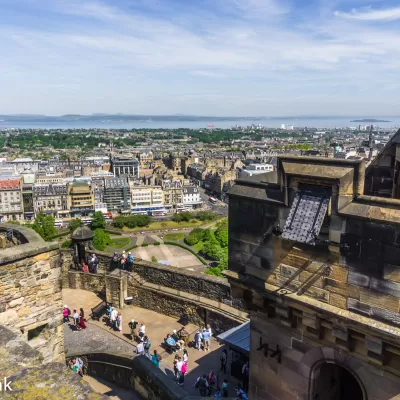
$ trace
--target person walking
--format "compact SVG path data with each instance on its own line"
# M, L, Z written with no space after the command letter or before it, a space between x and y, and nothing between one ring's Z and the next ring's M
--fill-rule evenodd
M141 342L136 345L136 354L141 355L143 355L145 351L144 346L145 345Z
M117 328L120 333L122 332L122 317L121 313L118 313L116 321Z
M178 359L176 365L177 371L178 385L182 386L184 383L184 376L185 372L183 367L184 363L181 357L178 357Z
M195 335L194 342L195 340L195 347L200 351L201 349L202 335L200 331L198 330Z
M82 329L86 329L84 314L83 308L80 308L79 319L79 327Z
M127 269L130 273L132 271L133 267L133 256L131 252L129 250L126 260Z
M116 322L118 314L117 309L116 311L113 307L111 314L111 325L114 330L116 329Z
M228 357L226 348L225 350L224 348L223 350L220 357L220 365L221 363L220 371L226 374L226 369Z
M144 338L144 353L150 360L151 358L150 350L151 344L151 343L150 339L146 336Z
M183 352L183 361L186 365L187 367L188 365L188 353L186 349L184 349Z
M145 326L143 322L142 322L139 328L138 335L139 338L141 342L142 341L144 340L145 332Z
M208 329L204 329L202 334L203 338L204 348L205 351L209 351L210 345L211 336L210 333Z
M97 273L98 265L98 259L97 257L93 252L91 261L92 265L92 273L96 274Z
M203 374L203 376L198 377L198 378L195 384L195 388L198 388L200 393L201 398L202 397L206 397L207 392L208 388L208 383L207 378L205 374Z
M135 340L136 333L135 332L136 323L135 322L133 318L130 323L129 321L128 327L129 326L131 333L131 339L132 341Z
M178 370L177 365L179 357L178 353L177 355L176 353L174 358L173 365L173 370L175 378L178 379Z
M74 310L74 312L73 316L75 329L74 332L78 331L80 330L79 323L79 313L78 315L77 310Z
M66 306L68 305L64 305L63 310L63 323L68 322L69 322L69 316L71 313L68 307Z
M154 352L151 360L153 363L154 364L158 367L160 366L161 357L162 356L158 355L157 350L154 350Z
M225 398L229 397L228 396L228 383L227 379L224 379L222 386L222 396Z
M208 385L208 395L211 396L212 391L214 388L216 384L216 376L214 371L212 370L207 377Z

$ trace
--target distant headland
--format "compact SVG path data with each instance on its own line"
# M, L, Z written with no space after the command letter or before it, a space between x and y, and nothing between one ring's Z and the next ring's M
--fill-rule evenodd
M376 122L385 123L392 122L387 120L371 119L360 119L356 120L353 120L349 122L354 122L371 123Z

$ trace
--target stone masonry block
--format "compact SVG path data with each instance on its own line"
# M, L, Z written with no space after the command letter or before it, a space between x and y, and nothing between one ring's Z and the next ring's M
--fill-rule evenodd
M382 355L383 351L383 343L381 339L371 336L366 336L365 341L365 347L370 351L379 355Z
M339 339L347 342L349 338L349 333L347 327L346 327L342 325L333 325L332 330L332 335L337 338Z
M335 293L330 293L329 300L329 304L338 308L346 310L347 308L347 301L346 297L340 295Z
M390 311L397 312L399 311L399 299L395 297L370 290L368 290L361 288L360 291L360 301L364 303L379 307Z

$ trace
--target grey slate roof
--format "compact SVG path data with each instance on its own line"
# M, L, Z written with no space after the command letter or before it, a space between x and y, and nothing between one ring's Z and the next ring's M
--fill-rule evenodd
M229 330L217 336L218 339L231 346L241 350L247 353L251 352L250 351L250 321L243 324Z

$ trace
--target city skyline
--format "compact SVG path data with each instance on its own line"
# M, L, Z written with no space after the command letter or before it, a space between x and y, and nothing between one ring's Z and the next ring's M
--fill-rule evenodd
M0 114L44 114L48 115L106 113L157 115L171 115L175 114L228 116L331 115L397 115L396 105L399 100L397 67L400 63L399 36L400 7L393 1L373 1L366 7L365 1L354 0L350 2L250 0L214 1L206 0L198 4L188 4L181 0L155 1L40 1L23 0L17 3L7 0L2 0L0 48L3 58L0 68L0 84L5 94L0 101Z

